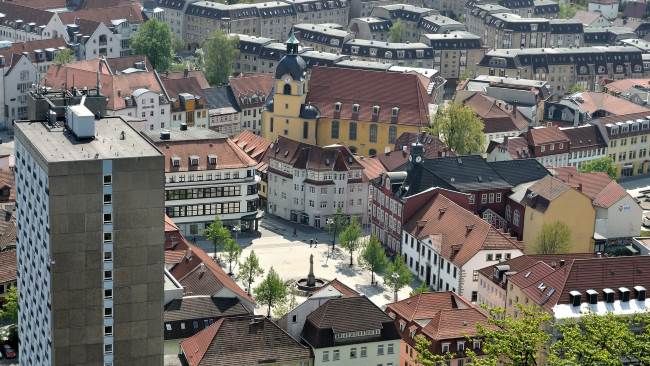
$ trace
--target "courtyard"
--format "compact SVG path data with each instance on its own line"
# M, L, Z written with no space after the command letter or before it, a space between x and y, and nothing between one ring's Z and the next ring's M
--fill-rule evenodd
M376 285L371 286L371 272L361 267L358 263L357 257L359 253L355 253L354 266L349 267L349 254L337 245L333 255L331 249L332 235L327 232L291 223L278 218L266 215L261 223L258 237L240 236L237 240L243 249L240 261L248 256L251 251L255 251L266 274L272 266L284 281L293 281L307 277L309 270L309 263L310 255L314 255L314 273L316 277L329 281L336 278L349 287L366 296L378 306L383 309L386 304L393 302L394 293L388 286L384 286L382 275L375 275ZM412 290L412 284L401 289L398 294L399 299L407 298ZM212 243L201 239L198 244L209 253L213 252ZM266 309L263 305L256 309L256 313L266 316ZM258 278L251 287L255 288L263 278ZM310 247L311 239L319 243ZM233 266L233 272L237 274L238 266ZM303 302L304 298L297 297L298 303ZM227 263L223 263L225 269L227 270ZM245 289L245 284L238 282ZM294 227L297 231L294 237ZM367 236L362 240L367 240Z

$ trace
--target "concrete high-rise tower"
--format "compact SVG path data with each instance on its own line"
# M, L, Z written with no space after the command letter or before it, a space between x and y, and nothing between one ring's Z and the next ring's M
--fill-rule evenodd
M18 264L20 363L32 366L65 366L161 365L163 360L162 313L163 309L164 159L160 152L119 117L97 119L83 104L65 107L65 122L52 123L30 121L16 122L17 248Z

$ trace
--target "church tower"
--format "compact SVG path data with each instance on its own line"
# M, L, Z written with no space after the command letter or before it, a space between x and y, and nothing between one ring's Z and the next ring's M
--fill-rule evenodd
M319 116L318 108L305 103L308 91L309 75L306 71L307 67L305 60L299 55L299 42L292 30L286 44L286 55L281 59L276 68L274 86L272 94L267 100L266 107L263 116L262 135L269 140L274 140L279 136L284 136L299 141L311 144L316 144L316 122Z

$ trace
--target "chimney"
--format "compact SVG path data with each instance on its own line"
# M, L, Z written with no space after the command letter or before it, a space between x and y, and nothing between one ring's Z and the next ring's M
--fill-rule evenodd
M252 318L249 323L249 332L252 333L257 333L258 330L264 329L264 319L262 318Z
M562 258L559 262L559 266L562 267L565 265L565 260L563 259Z

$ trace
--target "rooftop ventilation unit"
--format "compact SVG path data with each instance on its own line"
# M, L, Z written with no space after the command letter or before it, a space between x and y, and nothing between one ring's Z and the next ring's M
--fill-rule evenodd
M79 105L68 106L66 112L66 123L68 127L77 139L92 139L95 135L95 116L88 108L81 104Z

